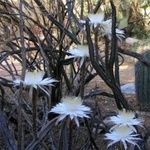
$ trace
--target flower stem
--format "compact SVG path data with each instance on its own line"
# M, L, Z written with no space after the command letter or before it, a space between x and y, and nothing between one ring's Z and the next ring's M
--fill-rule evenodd
M96 143L95 142L94 138L93 138L91 130L88 123L87 119L85 117L85 124L88 130L88 135L89 133L90 140L93 145L95 149L95 150L99 150L99 149Z
M85 80L85 70L86 64L85 66L86 60L86 58L81 58L83 59L83 63L81 67L80 81L80 95L82 99L84 95L84 86L85 82L84 84Z
M72 146L72 132L73 134L72 125L72 120L69 120L69 137L68 146L68 150L71 150Z
M38 90L37 92L38 88L37 90L33 88L32 91L33 89L32 93L33 91L32 96L32 112L33 126L33 130L34 138L38 137L37 136L37 124L36 120L37 116L37 104Z

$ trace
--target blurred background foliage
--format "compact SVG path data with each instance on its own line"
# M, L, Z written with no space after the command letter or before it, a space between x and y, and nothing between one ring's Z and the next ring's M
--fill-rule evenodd
M134 36L140 39L145 39L149 37L150 37L150 0L115 0L114 2L116 6L117 10L117 14L118 26L120 29L125 29L127 33L127 36ZM87 13L92 12L96 5L97 1L98 0L76 0L73 7L74 7L73 13L80 19L84 19L87 15ZM46 7L49 12L55 15L59 12L58 7L57 9L57 2L54 0L43 0L42 2ZM102 4L100 8L103 11L105 11L106 16L110 17L111 10L109 2L109 0L102 0ZM37 17L41 17L41 15L35 16L34 14L30 14L30 9L33 9L27 4L29 3L25 3L25 11L29 13L31 18L35 17L38 21L39 20L41 19ZM30 0L24 0L31 3L33 3L33 5L35 5L35 9L37 7L34 3L34 1ZM20 1L14 0L7 0L17 4ZM3 20L4 19L9 22L10 21L9 18L3 16ZM69 1L68 0L62 0L62 2L66 3L68 1L68 5L69 5ZM51 8L55 6L56 6L56 8ZM30 22L27 22L27 24L30 24ZM45 2L46 4L46 5L44 4ZM56 4L56 5L54 4L55 2ZM73 18L72 16L71 20Z
M120 29L124 29L125 28L127 32L127 35L132 36L134 36L140 39L146 38L150 37L150 0L115 0L114 2L116 6L117 10L117 13L118 25ZM89 1L83 0L84 1L78 0L77 1L77 3L84 3L85 12L84 15L88 14L87 13L87 12L91 12L97 1L98 0L91 0L91 4L90 5ZM101 6L101 10L105 11L106 15L110 16L111 10L109 2L109 0L105 0L101 1L103 2Z
M130 36L134 36L140 39L150 38L150 0L115 0L114 2L116 6L117 11L118 27L121 29L126 29L127 35ZM106 13L110 13L111 11L109 4L109 0L103 0L103 2L102 9L105 10Z
M150 33L150 1L148 0L131 0L133 1L125 0L121 0L121 2L119 6L119 1L117 7L118 13L119 27L122 28L127 28L130 34L137 37L138 38L148 38Z

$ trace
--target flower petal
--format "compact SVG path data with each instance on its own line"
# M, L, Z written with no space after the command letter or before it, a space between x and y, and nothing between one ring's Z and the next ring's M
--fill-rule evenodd
M74 118L74 120L78 127L79 125L78 117L81 118L89 118L89 116L87 116L91 113L91 109L88 107L82 104L82 101L80 97L64 97L66 98L62 98L62 102L57 104L57 105L50 110L50 112L57 113L55 114L60 114L60 119L58 121L62 120L62 118L65 119L62 117L67 116L69 116L72 121Z

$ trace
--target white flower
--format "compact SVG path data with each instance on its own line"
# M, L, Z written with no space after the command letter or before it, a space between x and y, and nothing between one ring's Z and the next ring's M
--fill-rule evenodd
M110 144L109 142L108 147L112 146L113 145L118 142L122 142L123 145L125 150L127 150L127 143L129 143L135 146L136 145L140 150L139 144L138 146L137 142L142 139L138 137L138 134L137 134L132 130L133 129L127 126L122 126L117 128L116 128L112 131L110 133L106 133L105 136L106 136L105 139L110 140Z
M103 35L107 35L110 40L112 36L112 19L108 19L110 20L103 21L101 24L101 31ZM125 38L124 33L124 31L117 28L116 29L116 35L117 37L121 42L122 38Z
M110 121L115 124L111 129L111 130L119 126L130 126L136 133L136 130L134 126L139 126L143 127L143 120L141 119L139 119L135 117L135 113L131 111L126 111L124 108L121 112L120 110L117 116L114 116L110 117Z
M102 34L103 35L107 35L109 39L111 39L112 33L112 19L107 19L109 20L104 21L104 13L100 12L102 13L94 14L89 14L88 17L90 21L90 24L94 25L95 28L98 24L99 25L101 30L100 30ZM116 35L117 37L121 42L122 38L125 38L124 31L117 28L116 29Z
M43 79L45 73L42 71L37 71L31 72L27 71L25 75L25 78L23 82L21 79L17 79L13 82L15 83L13 84L20 85L21 81L22 82L24 86L31 86L35 88L39 87L42 88L42 86L47 85L53 86L54 81L55 82L59 82L58 81L50 77Z
M68 57L70 58L81 57L89 57L89 50L88 45L77 45L77 47L72 49L68 49L70 50L67 52L71 54L72 55Z
M77 123L78 128L79 126L79 122L78 118L89 118L88 114L89 115L91 111L91 109L90 108L82 104L82 101L80 97L67 97L63 98L61 103L57 104L56 106L52 108L50 112L52 112L58 114L59 114L57 122L58 123L66 117L68 116L72 121L74 118L76 125Z
M90 14L92 13L88 14L88 18L89 18L91 24L94 24L95 27L96 25L101 24L104 19L104 13Z

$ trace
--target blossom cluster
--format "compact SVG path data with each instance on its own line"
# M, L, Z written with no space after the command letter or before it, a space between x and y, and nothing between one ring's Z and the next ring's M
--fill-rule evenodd
M68 96L69 97L62 98L61 102L59 103L49 111L52 113L60 114L57 120L56 124L63 120L65 118L69 116L69 117L72 121L74 119L77 126L79 127L79 118L89 118L89 114L90 114L91 110L90 108L82 104L83 101L82 100L80 97ZM24 80L18 79L14 80L14 84L15 86L19 86L22 82L24 87L32 87L36 89L39 87L41 89L45 92L48 93L45 90L44 86L53 86L55 82L59 82L57 80L50 77L46 78L43 79L44 75L44 72L42 71L35 71L31 72L27 71L25 75L25 79Z
M91 13L86 16L89 18L90 23L91 27L93 25L95 27L99 27L100 29L100 34L103 36L107 36L109 40L110 38L111 40L112 34L112 19L104 20L104 13L102 12L94 14ZM84 58L88 57L89 57L89 49L87 44L80 44L82 45L78 45L74 48L69 49L68 52L70 54L68 58L83 58L82 60L84 60ZM125 39L125 35L123 30L116 28L116 34L117 40L118 38L121 42L124 37ZM85 20L80 20L81 25L82 24L85 24Z
M135 118L135 113L131 111L121 110L123 111L119 111L118 115L110 117L109 121L113 123L114 124L110 129L110 133L106 133L105 135L107 140L108 140L112 141L108 144L108 148L109 147L116 143L120 141L123 143L125 150L127 149L127 142L131 144L136 145L139 149L139 145L137 143L140 139L136 129L135 126L139 126L141 127L143 126L143 122L141 119ZM91 108L82 104L82 98L78 97L69 96L67 97L62 98L61 102L51 109L50 112L53 113L59 114L56 124L57 124L65 118L68 117L72 120L75 120L76 125L79 127L79 118L89 118L89 114L91 113ZM44 89L42 86L48 85L53 86L53 83L58 82L58 81L50 77L48 78L44 78L43 80L44 74L44 72L40 71L39 72L35 71L33 72L26 72L24 81L18 79L14 81L15 85L20 85L21 81L22 82L24 86L34 87L36 90L39 86L39 88ZM87 49L87 47L79 47L81 51L83 49L81 48Z
M137 126L143 127L143 120L141 119L136 118L135 113L131 111L126 111L124 108L123 110L119 112L116 116L111 116L109 120L107 120L113 124L113 126L109 129L109 133L105 133L105 139L110 141L109 145L108 143L108 147L109 147L115 144L115 143L122 142L123 145L125 150L127 150L128 146L127 143L131 144L138 147L140 149L139 144L138 146L137 142L142 139L140 138L138 133L136 127ZM90 107L84 105L82 100L81 97L68 96L63 98L62 98L60 103L59 103L50 110L51 113L55 113L58 114L56 124L68 117L72 122L74 120L78 128L80 126L80 122L79 124L80 119L86 118L90 118L89 114L90 116L91 111ZM32 72L26 72L24 81L23 81L19 79L15 80L14 83L16 85L20 85L21 81L25 87L32 87L36 89L38 88L42 89L45 93L44 86L48 85L52 87L55 82L59 82L57 80L50 77L46 78L43 79L44 75L44 72L40 71L39 72L36 71Z
M102 36L107 36L110 40L112 36L112 19L104 20L104 13L102 12L100 12L95 14L91 13L87 15L89 16L87 16L90 22L89 21L90 25L93 25L96 29L96 27L100 27L100 32ZM125 38L124 31L120 29L116 28L116 35L119 40L122 41L122 38ZM79 22L84 24L86 22L83 20L79 20L81 21Z
M140 147L138 144L138 143L141 139L135 127L136 126L144 127L143 126L143 120L135 117L135 113L131 111L121 110L123 111L119 111L118 115L110 117L110 118L109 122L113 123L113 126L112 126L109 131L111 132L105 134L105 139L110 141L108 145L108 147L109 147L119 142L122 142L123 145L125 150L129 149L127 143L131 144L135 146L140 149ZM50 112L53 113L59 114L56 124L57 124L65 118L68 117L72 120L74 120L78 128L79 126L79 118L83 119L84 118L89 118L90 112L91 114L91 109L88 107L82 104L82 101L80 97L75 97L72 96L68 97L62 98L62 101L54 107L52 108Z
M110 117L110 122L114 124L113 125L110 129L110 132L105 134L107 140L111 141L110 142L108 145L109 148L111 146L118 142L122 142L123 145L125 150L129 149L128 148L127 143L131 144L138 147L140 150L140 146L137 144L141 139L137 131L136 126L144 127L143 126L143 120L141 119L136 118L135 113L131 111L127 111L124 109L121 111L119 111L118 115Z

